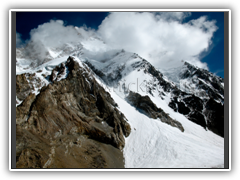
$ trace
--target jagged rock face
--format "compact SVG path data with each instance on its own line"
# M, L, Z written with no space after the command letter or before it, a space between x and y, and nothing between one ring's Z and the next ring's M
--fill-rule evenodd
M153 103L149 97L150 96L141 96L140 94L130 91L128 97L127 95L126 99L132 106L136 107L137 110L151 118L155 119L159 118L161 121L179 129L180 129L183 133L184 129L180 122L174 120L160 108L159 108Z
M40 80L41 79L37 77L35 73L32 74L28 73L23 73L25 74L16 75L16 97L19 101L23 101L31 92L36 91L40 91L41 87L45 85L45 83ZM16 102L16 104L19 104L21 102Z
M187 117L188 117L188 119L195 123L201 125L205 130L207 126L204 115L200 112L198 111L193 110L193 111L190 112Z
M213 98L207 99L201 99L195 95L187 94L179 92L179 93L174 94L177 95L173 97L169 103L169 107L170 107L175 111L180 113L184 115L191 121L201 126L205 129L208 129L221 136L224 137L224 105L215 101Z
M21 105L16 108L16 124L18 125L24 123L24 121L26 121L29 117L29 112L33 102L34 102L35 98L36 98L35 94L30 93L25 99L22 103Z
M23 100L27 97L30 93L31 92L35 90L35 84L37 87L41 86L41 82L40 79L35 76L35 74L24 73L16 76L16 95L18 99L22 101Z
M225 137L223 132L224 126L223 119L224 113L223 109L224 105L224 92L223 79L214 75L206 70L198 68L186 62L185 62L178 77L180 82L185 82L185 88L181 87L175 89L172 93L171 101L169 102L169 106L175 111L180 113L186 116L189 120L194 122L200 125L204 128L212 131L220 136ZM186 90L186 92L183 91Z
M179 75L180 79L183 80L187 79L192 80L189 82L195 85L195 89L199 91L199 95L198 96L203 98L207 98L209 97L221 102L224 102L224 88L222 84L224 81L222 78L214 75L208 71L207 70L198 68L186 62L185 62L182 70Z
M215 133L223 137L224 137L224 105L223 105L220 103L218 103L211 98L211 99L208 100L206 104L206 109L204 110L204 114L207 118L207 125L208 129L209 129Z
M136 68L144 69L145 74L149 73L155 78L158 85L161 86L164 92L170 92L172 95L171 101L169 102L169 106L175 111L180 113L184 115L191 121L201 126L205 129L209 128L208 129L219 135L223 137L224 135L223 131L224 127L224 116L223 105L215 101L224 101L223 97L224 93L223 85L222 87L221 83L223 83L223 79L219 77L215 76L206 70L202 69L198 69L185 61L185 66L189 69L180 73L180 78L184 79L188 78L192 78L197 88L206 92L204 92L199 94L199 96L189 93L187 93L181 90L167 81L165 81L162 74L154 68L151 64L144 60L142 62L138 62L132 65ZM147 84L148 88L149 94L152 95L151 90L155 88L151 84ZM163 98L164 93L159 92L159 96ZM196 79L200 78L202 80L196 80ZM206 82L204 83L203 83L202 79Z
M71 56L68 61L53 70L50 78L53 83L43 87L38 95L30 94L17 109L17 167L34 168L32 167L63 168L106 168L123 167L123 156L121 150L125 144L124 136L129 136L131 129L124 115L117 109L117 105L111 97L96 81L90 74L90 70L86 67L82 68ZM60 79L64 72L68 72L66 79Z
M187 93L173 86L169 83L165 81L165 83L160 84L167 88L163 90L172 92L172 97L170 103L169 101L169 106L175 111L180 113L184 115L191 121L201 126L205 129L208 129L221 136L224 137L224 107L222 103L216 101L224 102L224 91L223 86L220 84L223 83L223 79L219 77L215 76L206 70L202 69L198 69L185 61L185 66L189 69L180 73L180 78L183 80L189 78L194 85L198 89L193 89L193 91L197 90L202 92L196 95L191 93ZM164 79L157 78L161 81L164 82ZM204 79L205 83L202 81Z
M176 112L178 111L180 113L186 115L190 113L190 109L182 102L178 102L176 97L174 97L172 101L169 103L169 107L170 107Z
M104 65L97 67L99 66L94 65L94 61L87 61L88 66L105 81L105 83L109 85L116 84L125 79L129 75L127 74L135 71L135 73L141 71L152 79L147 81L144 84L146 88L147 95L152 96L157 96L163 100L164 100L167 93L171 100L168 102L168 106L172 108L176 112L178 112L182 114L191 121L201 126L206 130L219 129L217 130L213 130L213 132L221 131L220 129L223 129L223 123L220 122L218 127L214 128L210 128L212 120L210 115L203 111L205 111L207 103L211 98L215 100L217 104L219 102L219 106L223 106L224 100L224 90L223 79L214 75L206 70L198 68L186 62L185 62L183 68L176 71L169 72L169 76L176 79L168 78L173 81L167 81L165 76L147 61L134 53L131 57L127 57L133 62L127 65L127 62L122 63L117 61L111 61L108 65L104 67ZM224 111L216 111L215 109L209 111L210 114L214 114L218 112L222 118ZM125 94L129 93L128 89L126 88L124 83L124 90ZM129 71L126 69L131 69Z
M25 75L26 74L20 74L22 75L17 75L16 78L16 95L18 99L22 101L23 100L26 98L31 91L32 89L33 91L33 86L30 84L29 83Z

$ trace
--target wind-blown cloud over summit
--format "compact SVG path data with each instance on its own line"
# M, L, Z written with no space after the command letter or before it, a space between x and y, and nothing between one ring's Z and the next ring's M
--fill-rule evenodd
M98 31L107 44L115 48L124 48L125 50L135 52L142 56L158 67L164 66L165 67L174 67L179 65L182 59L188 61L202 68L207 68L207 65L199 60L198 56L202 51L206 51L211 43L211 39L214 32L218 29L215 25L215 21L208 21L206 17L200 17L199 19L193 20L187 23L182 23L183 19L190 15L190 13L177 12L168 13L170 12L162 13L151 13L145 12L143 13L131 12L121 13L112 13L107 17L105 19L99 27Z
M20 37L22 36L18 33L16 35L16 40L18 47L17 45L18 48L20 44L26 44L25 51L25 55L31 58L34 58L31 60L36 60L39 64L43 63L45 59L48 54L48 49L51 48L59 49L63 48L66 44L67 43L75 43L80 42L85 38L92 36L94 32L95 33L91 28L87 28L86 26L78 28L77 29L73 26L65 26L63 21L61 20L49 20L51 21L40 25L36 28L31 30L30 33L30 39L25 42L22 42Z
M207 64L200 61L199 54L204 51L207 51L214 33L217 29L214 21L208 21L206 16L184 23L183 20L187 17L191 16L191 13L183 12L156 12L152 13L148 12L112 12L102 22L98 29L94 30L85 26L77 28L77 29L72 26L65 26L62 20L52 21L38 26L38 28L32 30L30 33L31 39L28 41L34 44L38 44L34 50L39 52L38 54L44 55L45 50L38 47L52 47L57 48L68 42L78 42L93 35L98 36L112 49L124 49L124 50L137 53L141 56L149 61L158 68L176 67L180 65L182 60L188 61L196 66L207 69ZM20 45L19 38L18 37L18 42Z

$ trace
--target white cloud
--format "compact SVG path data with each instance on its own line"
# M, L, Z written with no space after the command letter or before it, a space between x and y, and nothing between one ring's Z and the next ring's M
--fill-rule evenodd
M38 26L38 28L31 30L30 34L31 38L31 42L32 41L36 43L40 43L44 45L46 47L58 47L61 45L62 45L67 42L72 42L79 41L80 37L77 32L74 28L73 26L64 26L64 24L62 20L55 20L57 21L52 20L51 21Z
M198 56L202 51L206 51L211 43L211 39L217 28L214 21L209 21L204 17L182 24L181 21L186 17L190 15L190 13L150 13L146 12L142 13L132 12L114 12L104 19L104 20L100 26L98 32L107 44L114 48L123 48L128 51L136 52L143 57L159 68L164 67L175 67L181 65L181 60L185 60L201 68L207 68L206 63L202 63L198 58Z
M92 35L95 32L90 28L88 28L85 26L79 28L71 26L65 26L63 21L61 20L50 20L50 22L45 23L30 31L30 39L25 49L25 53L30 59L37 60L39 64L40 63L44 62L45 59L48 53L48 48L60 48L66 44L64 43L78 42Z
M199 67L207 69L207 64L200 61L199 56L201 52L208 50L213 34L217 29L214 21L209 21L204 16L186 23L182 23L185 18L191 15L191 13L183 12L157 12L153 13L145 12L115 12L109 14L102 22L97 31L94 30L85 26L81 27L65 26L62 20L51 20L51 21L38 26L38 28L31 30L30 34L31 38L30 41L31 47L27 53L32 54L39 60L43 60L47 53L47 47L59 48L69 42L79 42L91 36L100 36L109 47L113 49L124 49L128 51L137 53L144 58L149 61L158 68L176 67L180 65L182 60L187 61ZM20 35L17 34L17 41L20 42Z
M157 20L162 19L169 21L173 20L176 21L181 21L185 18L191 15L191 13L189 12L155 12L154 15L155 13L155 17Z
M30 34L31 38L31 41L37 42L41 42L45 47L58 47L64 44L64 43L73 42L78 42L85 38L87 38L95 33L91 28L87 28L85 25L82 27L64 26L64 22L61 20L49 20L51 21L38 26L38 28L31 30Z

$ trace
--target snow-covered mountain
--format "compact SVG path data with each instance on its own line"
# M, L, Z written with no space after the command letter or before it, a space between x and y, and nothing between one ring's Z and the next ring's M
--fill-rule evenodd
M180 93L181 95L177 94L178 97L174 97L169 105L175 110L179 112L188 116L190 120L197 121L194 119L198 119L197 123L201 124L203 127L207 128L220 135L224 137L224 129L223 131L224 123L224 119L223 115L224 107L224 81L222 78L215 75L204 69L201 69L190 64L186 62L180 67L166 71L163 70L165 76L166 76L177 85L179 89L186 93ZM188 113L193 110L197 113ZM202 123L198 120L201 119Z
M170 80L173 81L175 85L177 85L179 89L185 92L193 94L201 98L202 99L207 99L212 98L216 101L222 103L220 104L224 104L224 80L220 77L219 77L204 69L199 68L194 66L187 62L183 62L182 61L183 65L177 68L169 69L167 70L163 69L159 70Z
M124 160L123 167L128 168L224 168L224 134L223 130L224 120L223 116L224 98L224 80L203 69L198 68L184 61L181 67L174 69L157 69L146 60L134 52L127 52L122 49L118 50L108 47L99 37L91 37L76 43L70 43L64 44L59 48L44 47L44 55L31 51L28 46L17 50L16 66L17 70L17 92L16 97L17 121L19 134L32 134L32 138L43 136L39 142L48 147L46 151L42 149L39 151L37 146L31 143L24 146L21 137L17 138L17 162L20 167L33 167L25 163L30 158L25 151L24 147L28 146L28 153L41 157L37 166L42 167L62 167L66 159L71 157L77 167L81 167L73 160L83 161L79 156L85 156L90 163L83 164L90 168L92 162L99 162L99 167L122 167L120 162ZM46 106L50 100L54 109L50 111ZM96 152L88 152L90 145L96 147ZM88 143L75 143L74 138L79 139ZM65 154L60 154L65 148ZM116 154L120 157L124 157L116 159ZM47 128L48 123L52 129ZM45 95L49 100L44 100ZM51 111L57 111L60 115ZM52 139L49 143L47 139ZM92 143L92 139L97 142ZM82 154L77 154L78 150ZM118 164L110 163L114 161ZM68 167L67 163L64 167Z
M169 71L174 73L179 72L178 74L169 73L165 76L148 62L136 54L122 51L118 51L110 60L102 62L92 59L85 61L104 81L107 84L115 89L119 96L123 98L128 95L129 91L137 92L143 96L148 95L154 103L160 102L161 106L168 105L175 111L185 115L190 120L200 125L206 129L209 129L218 134L224 136L223 128L224 124L223 112L224 96L224 84L222 79L203 69L200 69L186 62L180 67L178 71Z

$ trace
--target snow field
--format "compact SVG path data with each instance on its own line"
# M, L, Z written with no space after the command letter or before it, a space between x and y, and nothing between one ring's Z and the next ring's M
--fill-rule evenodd
M181 123L186 131L182 132L178 129L154 119L149 118L145 115L139 112L124 100L124 95L123 91L112 91L110 87L109 88L105 88L111 95L119 107L119 110L125 115L128 120L128 122L131 126L131 133L126 139L125 146L123 150L125 159L125 167L128 168L203 168L224 167L224 139L194 123L190 121L184 116L175 112L168 106L168 102L170 99L169 94L166 94L165 100L163 100L157 96L157 92L153 96L149 96L156 105L161 108L173 118ZM96 77L98 82L105 87L106 85ZM147 95L143 92L138 92L142 95Z
M126 142L124 150L125 164L125 168L203 168L224 167L224 139L221 137L188 120L185 116L175 112L168 106L171 96L170 94L165 93L164 99L160 99L158 91L153 91L153 96L149 95L146 91L140 90L137 83L148 82L153 82L153 78L149 75L145 74L142 70L138 71L132 71L131 67L127 64L133 64L132 59L125 57L116 56L115 58L103 63L98 63L97 67L107 72L113 72L120 63L119 62L123 63L122 59L128 60L125 64L125 69L121 72L124 76L120 82L123 83L132 91L137 92L143 96L148 95L157 106L161 108L173 118L181 123L186 131L182 132L178 129L154 119L148 118L146 115L142 114L124 100L125 95L122 88L122 91L117 90L113 91L110 87L104 89L108 90L115 101L119 106L119 110L125 115L129 122L132 130L130 135L126 138ZM104 87L106 86L102 81L98 80ZM108 67L107 63L112 65ZM94 64L94 60L90 62ZM161 87L157 89L161 91ZM138 61L139 59L134 60Z
M223 167L224 161L224 140L210 131L206 131L201 127L191 122L181 115L174 112L171 112L170 116L181 122L185 130L183 133L178 129L161 122L160 120L156 120L149 118L143 114L139 113L135 108L130 105L113 92L111 94L114 99L119 105L119 110L124 113L130 124L132 130L130 136L126 140L126 144L124 149L125 165L126 168L210 168L218 166Z

